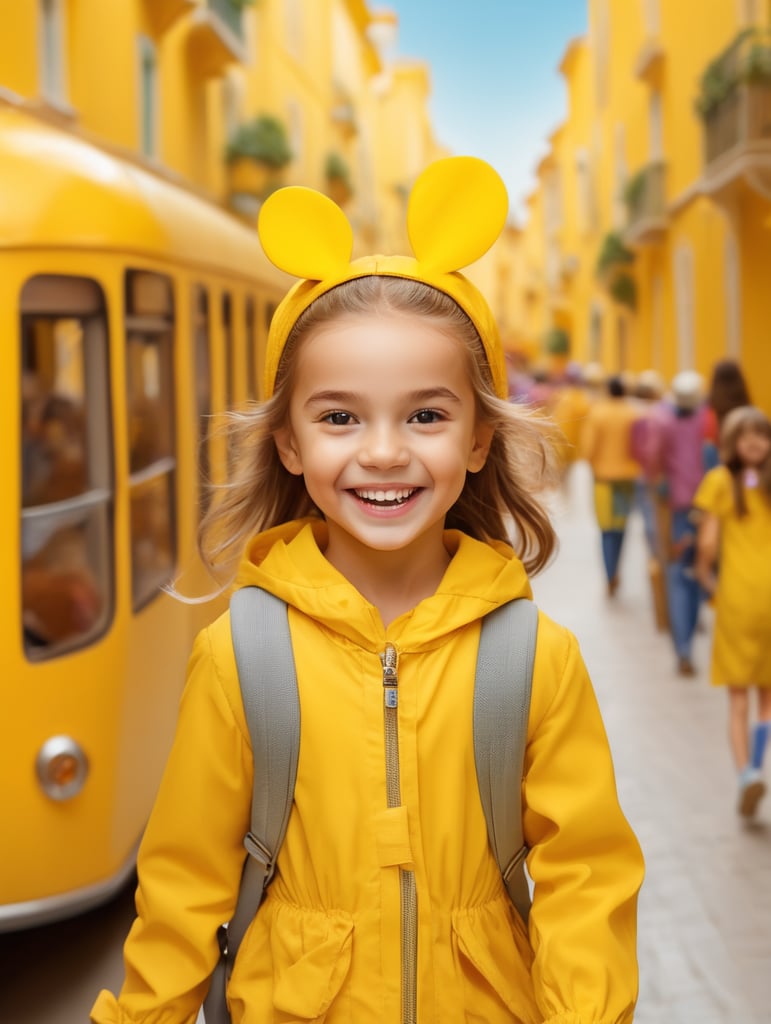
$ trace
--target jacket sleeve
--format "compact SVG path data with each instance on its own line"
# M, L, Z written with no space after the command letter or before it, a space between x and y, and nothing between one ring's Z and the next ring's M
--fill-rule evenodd
M249 827L253 770L251 752L240 702L232 650L222 646L224 666L216 662L212 633L230 631L226 616L197 636L189 664L174 742L138 856L137 916L124 946L125 981L118 999L102 990L90 1014L94 1024L194 1024L218 956L217 929L233 915L245 854L242 840ZM230 681L230 693L222 680Z
M529 927L534 956L531 975L539 1008L547 1024L625 1024L633 1020L638 984L636 945L637 894L643 879L643 859L638 842L619 805L610 750L594 692L574 636L542 615L540 619L523 790L524 838L531 849L526 862L535 887Z

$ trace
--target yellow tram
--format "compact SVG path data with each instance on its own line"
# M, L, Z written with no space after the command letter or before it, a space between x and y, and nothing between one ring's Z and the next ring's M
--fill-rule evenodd
M4 839L0 847L0 932L63 917L105 901L128 879L170 744L192 636L219 608L185 605L160 589L182 572L181 591L199 593L212 589L195 555L201 470L216 477L223 460L215 439L202 442L212 415L257 396L267 324L287 281L265 261L254 233L223 211L172 183L7 105L0 107L0 335L2 350L0 457L4 494L0 507L0 578L3 582L0 789Z

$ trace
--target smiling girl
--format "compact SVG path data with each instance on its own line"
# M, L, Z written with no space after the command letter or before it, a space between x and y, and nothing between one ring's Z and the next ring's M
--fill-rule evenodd
M713 684L728 687L730 746L739 776L739 814L752 818L767 787L762 775L763 756L771 724L771 422L762 410L746 405L729 412L720 431L722 464L707 473L693 501L701 515L697 543L696 575L707 592L715 597L715 620L711 676ZM750 699L753 688L757 690L757 722L750 734Z
M639 846L619 807L609 747L591 684L574 636L540 613L522 788L523 826L534 893L528 922L512 906L491 848L475 772L471 710L481 621L503 603L532 596L527 573L545 566L556 539L539 497L550 478L550 448L540 422L507 400L505 361L496 326L483 296L457 271L482 255L503 228L508 203L500 177L482 161L456 157L431 166L415 184L407 220L415 257L368 257L350 262L352 234L341 211L321 195L300 187L281 190L264 203L258 228L265 251L278 266L302 278L276 310L267 344L264 404L234 416L234 473L203 523L202 550L213 569L236 567L235 587L258 585L287 602L303 724L294 801L274 880L239 949L227 992L233 1023L411 1024L453 1020L494 1024L621 1024L632 1020L637 993L636 902L643 871ZM104 991L91 1014L96 1024L193 1024L218 956L217 928L233 914L244 861L243 837L249 828L253 765L226 613L198 636L194 647L176 740L139 856L138 916L125 946L126 980L118 1000ZM398 676L397 764L385 753L383 656L388 649Z

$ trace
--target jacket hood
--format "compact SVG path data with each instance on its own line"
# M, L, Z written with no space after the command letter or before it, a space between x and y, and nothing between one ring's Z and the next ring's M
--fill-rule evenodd
M236 578L235 588L252 585L263 588L340 636L369 651L380 651L386 638L404 651L426 650L439 645L447 635L479 619L513 598L532 596L526 571L511 547L503 542L484 543L456 530L445 531L444 543L452 558L436 592L390 624L387 630L383 626L379 613L323 555L328 532L322 520L308 518L287 523L258 535L248 545Z

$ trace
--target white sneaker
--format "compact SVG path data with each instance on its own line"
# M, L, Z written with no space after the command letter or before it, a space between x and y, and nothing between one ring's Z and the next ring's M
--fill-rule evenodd
M739 794L738 812L741 816L747 818L752 818L755 814L759 803L767 790L759 769L748 766L740 773L739 780L740 787Z

